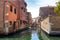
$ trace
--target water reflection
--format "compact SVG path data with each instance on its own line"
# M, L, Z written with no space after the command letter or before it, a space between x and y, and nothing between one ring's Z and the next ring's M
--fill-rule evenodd
M29 31L23 31L25 32L21 32L15 33L16 34L9 36L11 35L7 36L0 36L0 40L31 40L30 36L31 37L30 33L31 34Z
M39 40L37 32L34 30L32 30L31 35L31 40Z
M45 33L46 32L41 31L40 33L42 33L40 35L42 39L43 40L60 40L60 37L57 36L53 37L55 36L50 36Z

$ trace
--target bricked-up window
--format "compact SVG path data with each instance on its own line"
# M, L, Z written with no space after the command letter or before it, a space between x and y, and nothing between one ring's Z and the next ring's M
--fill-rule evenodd
M10 21L10 25L12 25L12 21Z
M13 10L11 9L13 9L11 4L10 6L10 10L12 13Z
M14 12L16 15L16 8L14 8Z

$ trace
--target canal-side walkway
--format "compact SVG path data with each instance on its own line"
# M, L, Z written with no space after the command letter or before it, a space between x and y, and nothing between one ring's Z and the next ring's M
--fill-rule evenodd
M32 30L31 35L31 40L39 40L37 32L34 30Z

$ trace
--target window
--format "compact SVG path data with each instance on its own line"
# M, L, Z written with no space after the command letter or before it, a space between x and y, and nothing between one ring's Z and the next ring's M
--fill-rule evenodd
M24 9L24 7L21 7L21 9Z
M16 8L14 8L14 12L16 15Z
M12 5L10 5L10 10L12 13Z
M23 21L24 24L27 22Z
M14 22L13 25L14 26L13 29L17 28L16 27L16 22Z
M10 21L10 25L12 25L12 21Z
M23 11L26 12L26 10Z
M20 24L22 24L22 20L20 20Z

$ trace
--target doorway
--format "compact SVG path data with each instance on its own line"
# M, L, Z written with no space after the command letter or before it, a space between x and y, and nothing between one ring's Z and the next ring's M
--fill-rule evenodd
M13 24L13 28L15 31L16 27L16 22L14 22Z

